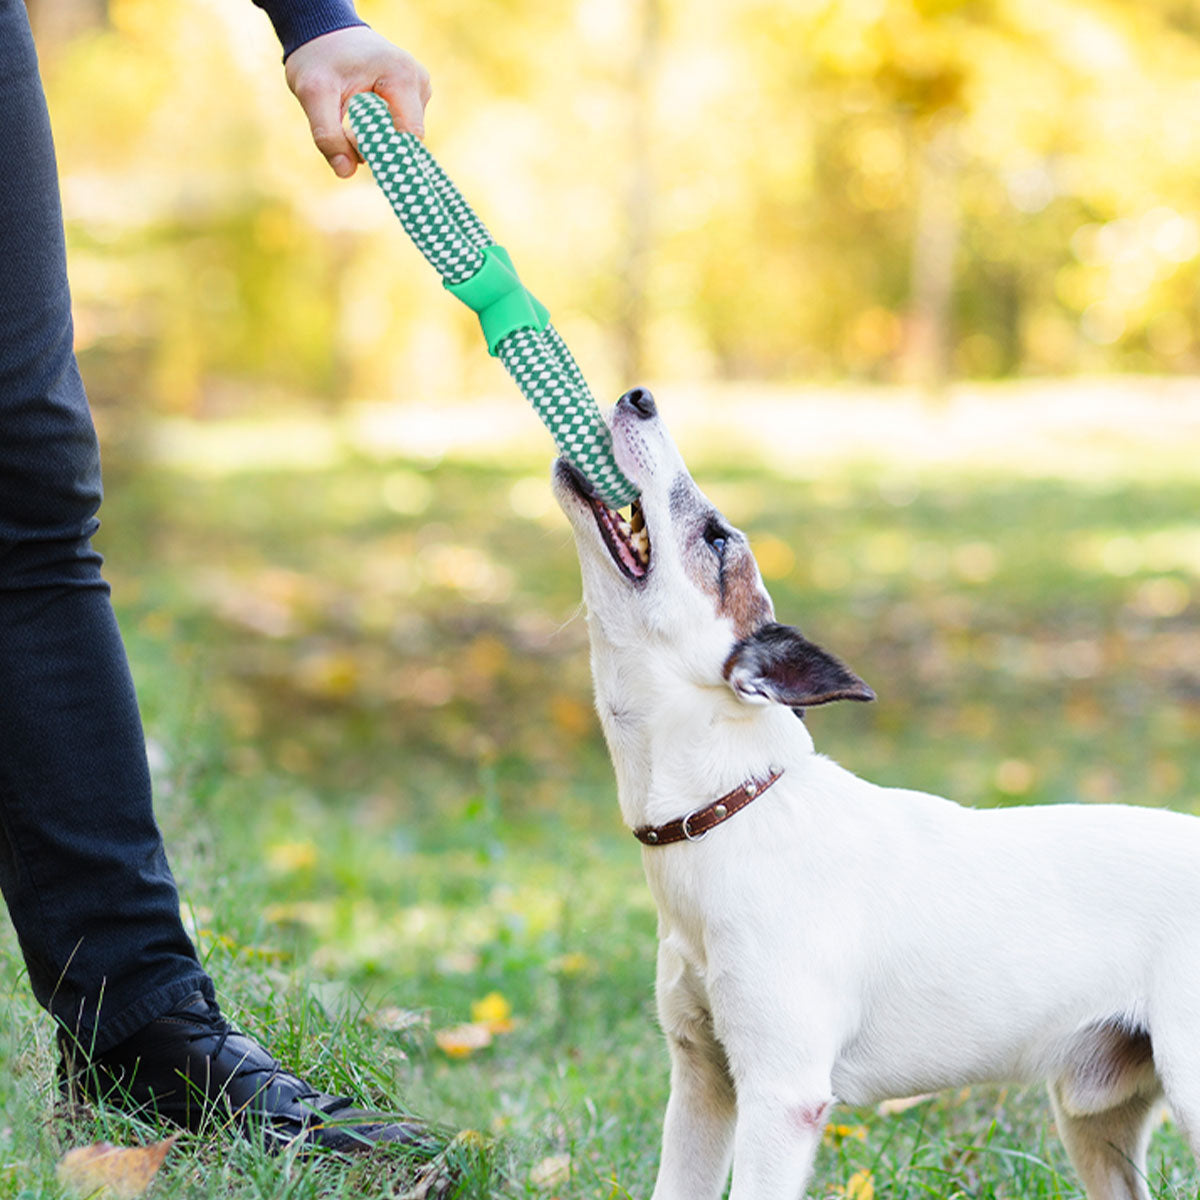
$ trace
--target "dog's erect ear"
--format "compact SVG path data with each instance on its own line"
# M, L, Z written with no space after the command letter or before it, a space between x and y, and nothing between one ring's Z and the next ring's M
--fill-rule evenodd
M870 701L876 699L873 690L835 657L805 638L793 627L768 622L737 644L725 663L722 673L739 698L752 703L776 702L793 708L805 708L840 700Z

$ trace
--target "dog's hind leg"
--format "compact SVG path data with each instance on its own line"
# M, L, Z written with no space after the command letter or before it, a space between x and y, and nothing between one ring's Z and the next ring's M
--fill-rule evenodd
M1160 972L1147 1014L1153 1045L1154 1063L1174 1122L1184 1136L1196 1159L1200 1163L1200 1051L1196 1033L1200 1026L1200 939L1193 934L1171 956L1171 969Z
M1115 1020L1090 1027L1079 1034L1057 1078L1048 1087L1059 1134L1084 1185L1088 1200L1148 1200L1146 1181L1146 1155L1152 1125L1151 1117L1163 1093L1156 1072L1150 1037L1145 1031Z
M1084 1187L1088 1200L1150 1200L1146 1180L1146 1154L1153 1124L1151 1117L1159 1101L1155 1095L1134 1095L1118 1106L1096 1113L1072 1114L1064 1107L1058 1084L1054 1082L1049 1089L1058 1132Z

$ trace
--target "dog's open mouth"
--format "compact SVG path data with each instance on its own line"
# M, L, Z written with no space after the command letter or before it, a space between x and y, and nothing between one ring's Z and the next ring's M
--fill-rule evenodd
M592 493L590 486L578 471L566 460L559 460L576 493L591 507L605 544L618 568L631 580L639 581L645 578L650 568L651 547L640 500L636 498L627 509L617 510L611 509Z
M634 500L626 516L624 511L611 509L594 497L589 497L599 528L612 557L625 574L635 580L643 578L648 572L650 560L650 542L644 519L640 500Z

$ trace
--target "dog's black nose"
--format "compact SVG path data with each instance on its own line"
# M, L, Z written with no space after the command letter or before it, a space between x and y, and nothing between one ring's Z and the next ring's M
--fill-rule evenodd
M620 399L618 403L628 404L643 419L648 419L657 415L657 408L652 394L647 388L637 387L625 393Z

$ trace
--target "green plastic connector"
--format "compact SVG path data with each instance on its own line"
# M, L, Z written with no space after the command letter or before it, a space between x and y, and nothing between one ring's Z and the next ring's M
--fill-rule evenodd
M501 245L493 244L483 249L484 263L472 277L458 284L444 283L446 289L477 313L491 355L497 356L497 346L512 332L523 329L544 330L549 323L549 312L521 283L507 251Z

